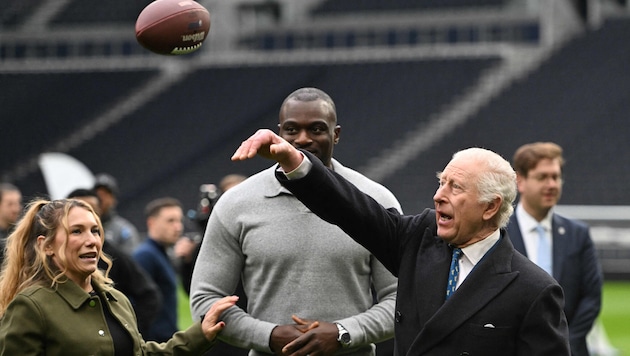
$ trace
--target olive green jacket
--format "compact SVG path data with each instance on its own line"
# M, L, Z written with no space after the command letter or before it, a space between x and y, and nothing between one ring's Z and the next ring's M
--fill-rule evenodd
M199 321L184 331L177 332L167 343L145 342L138 331L136 318L131 303L122 293L114 289L104 291L101 286L94 284L95 290L100 297L91 296L73 282L69 281L61 284L55 289L43 286L32 286L19 293L9 305L0 323L0 355L49 355L61 355L65 356L78 355L114 355L114 344L109 332L103 310L106 304L112 314L128 332L134 343L134 355L200 355L215 343L207 340L202 332Z

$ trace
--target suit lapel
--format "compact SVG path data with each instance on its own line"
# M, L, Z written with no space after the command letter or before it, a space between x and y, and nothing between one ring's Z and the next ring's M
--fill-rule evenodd
M567 251L570 251L569 246L570 240L567 231L567 226L564 225L563 221L554 214L552 220L552 238L553 244L552 248L553 260L553 276L557 281L562 274L562 270Z
M417 256L414 286L414 299L416 302L417 318L422 322L429 320L442 306L445 299L447 282L450 265L451 255L451 251L447 244L440 238L431 234L432 239L425 238L423 241L432 241L421 246L421 253ZM431 268L426 268L427 264L422 261L433 261Z
M511 262L513 251L512 244L506 236L502 236L494 250L480 262L448 301L444 303L426 323L410 347L408 354L422 354L440 342L489 303L516 278L517 273L511 271Z
M527 254L524 243L523 238L519 224L515 214L513 214L510 219L510 222L508 226L508 234L515 249L527 257Z

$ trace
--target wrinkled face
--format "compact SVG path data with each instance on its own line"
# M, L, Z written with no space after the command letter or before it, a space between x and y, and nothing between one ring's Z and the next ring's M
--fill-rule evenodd
M479 203L479 194L476 186L477 176L481 169L479 163L462 159L453 159L438 176L439 180L439 186L434 196L438 234L444 241L459 247L463 247L479 240L487 235L490 230L485 230L488 223L484 216L487 203Z
M562 173L560 163L558 159L550 159L546 158L539 161L537 165L529 171L526 177L519 175L517 177L517 185L521 201L525 209L533 216L539 218L544 217L553 206L557 204L561 196L562 190Z
M0 202L0 222L7 225L16 223L19 217L22 207L22 196L20 192L16 191L10 191L8 190L3 192L2 196L2 200Z
M165 245L171 245L175 244L182 234L183 230L183 213L181 208L177 206L169 206L161 208L158 214L148 218L147 223L150 236Z
M341 129L334 120L331 114L332 107L324 100L306 101L306 102L290 99L284 105L280 114L279 131L279 135L295 147L307 150L319 158L326 166L331 167L331 160L333 153L334 145L339 141L339 133Z
M67 277L79 284L91 275L96 270L102 245L101 233L94 215L87 209L80 207L74 207L69 210L68 219L69 233L66 232L64 226L60 225L57 230L52 246L46 248L47 254L52 254L52 258L54 262L60 269L67 268Z

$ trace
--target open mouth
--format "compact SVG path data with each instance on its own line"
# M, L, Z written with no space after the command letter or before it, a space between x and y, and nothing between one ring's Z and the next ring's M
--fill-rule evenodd
M88 253L80 255L79 258L84 259L96 259L98 255L96 252L91 252L93 253Z

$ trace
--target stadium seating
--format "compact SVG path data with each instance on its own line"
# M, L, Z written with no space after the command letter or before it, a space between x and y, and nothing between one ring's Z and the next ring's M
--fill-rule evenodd
M217 182L225 174L235 172L251 174L269 164L261 160L235 164L227 159L240 141L259 127L274 128L281 100L291 91L301 86L315 86L326 90L336 101L343 134L335 156L342 162L357 169L391 145L401 135L457 100L462 91L476 81L482 71L500 63L499 57L391 60L371 60L339 63L202 66L115 125L67 152L82 161L95 172L109 172L118 178L122 191L120 212L141 225L143 205L151 198L160 195L174 195L190 206L196 204L198 184ZM436 185L434 172L441 169L455 151L469 146L483 146L497 151L509 159L517 145L534 140L553 140L565 148L567 162L564 204L611 205L627 204L630 198L625 182L630 176L630 155L625 130L630 103L625 96L630 90L629 77L630 49L624 44L630 29L630 19L608 19L599 29L588 31L562 48L526 79L514 84L436 145L423 152L405 167L381 181L398 196L406 212L414 212L431 205ZM111 69L105 70L8 73L0 71L0 105L3 109L0 152L13 152L0 160L0 174L42 151L49 148L67 134L97 117L159 73L159 68L149 67L145 70ZM54 25L81 23L77 16L90 8L104 8L87 21L101 22L118 21L132 22L145 1L109 4L76 0L53 20ZM20 2L9 0L0 5L4 29L19 23L26 13ZM40 177L33 173L15 182L29 195L45 191ZM355 1L322 2L318 17L323 15L325 6L357 6ZM505 1L486 1L487 6L502 6ZM108 14L104 6L123 15ZM448 1L456 7L465 1ZM26 0L34 6L40 1ZM539 36L534 29L532 38Z
M91 25L89 26L108 24L108 25L117 24L134 24L139 14L152 0L105 1L93 0L72 0L71 3L64 7L62 11L54 17L51 23L52 27L60 26L83 25Z
M0 2L0 30L5 29L15 29L17 25L21 23L31 12L46 0L4 0Z
M421 1L417 0L397 0L391 1L369 0L346 0L342 1L336 0L324 0L312 10L313 15L332 14L342 14L362 12L404 11L415 10L432 10L476 8L476 9L495 6L496 7L504 5L508 0L425 0Z
M630 31L630 19L608 20L601 28L573 41L553 56L537 71L499 96L464 125L453 132L440 144L419 156L406 168L384 181L400 199L404 209L413 212L432 205L432 197L436 188L435 171L440 170L456 150L473 146L481 146L497 151L510 161L517 146L532 141L546 140L557 142L564 147L566 162L563 204L606 205L626 205L630 200L630 193L622 182L630 176L630 152L626 127L630 104L626 97L630 89L630 73L626 70L630 59L630 49L622 44Z

